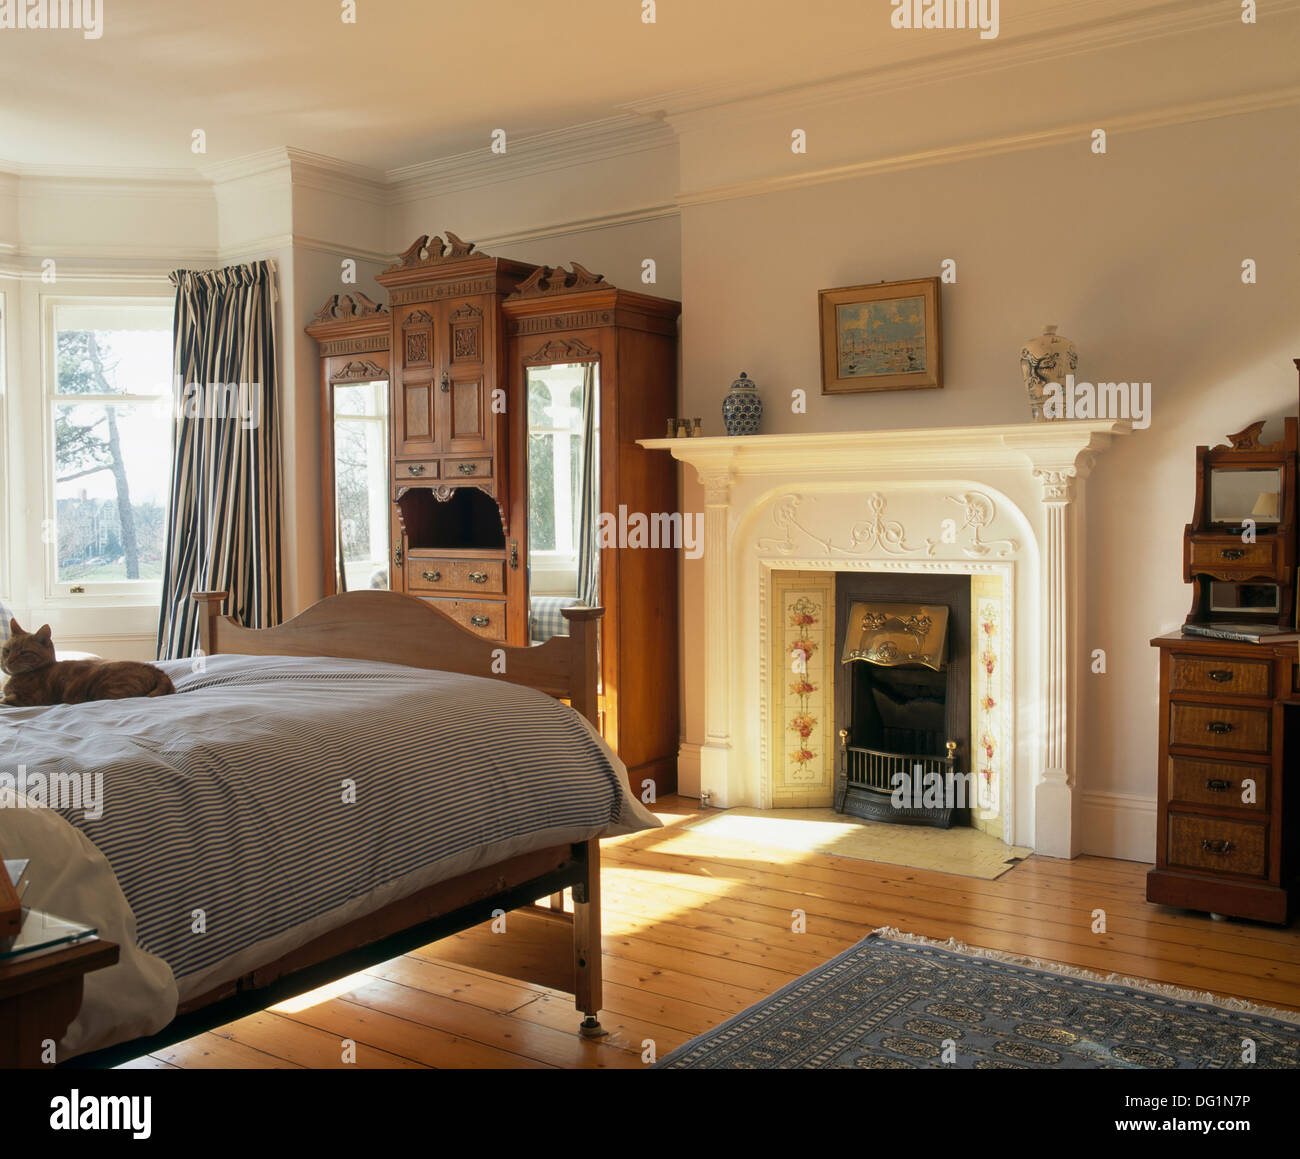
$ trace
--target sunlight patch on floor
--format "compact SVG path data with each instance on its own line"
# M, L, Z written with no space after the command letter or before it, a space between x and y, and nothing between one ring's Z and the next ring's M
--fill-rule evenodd
M365 973L357 973L286 1000L268 1008L271 1012L291 1014L303 1011L356 989L370 979Z
M965 825L947 829L866 821L838 814L829 809L768 810L733 809L700 818L674 836L699 835L710 839L731 840L806 853L823 853L993 880L1012 867L1013 863L1033 854L1030 848L1009 846L996 838Z

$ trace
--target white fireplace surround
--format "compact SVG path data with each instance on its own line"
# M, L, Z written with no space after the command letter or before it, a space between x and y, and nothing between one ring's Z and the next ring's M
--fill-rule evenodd
M1010 619L1005 632L1007 712L1001 809L1004 839L1055 857L1074 857L1080 852L1080 795L1077 782L1078 688L1088 662L1080 618L1081 559L1078 547L1084 515L1083 482L1112 438L1132 430L1128 421L1078 421L887 431L643 440L643 447L668 451L697 470L705 494L704 571L704 739L699 745L700 784L714 806L771 807L769 581L774 569L1001 575Z

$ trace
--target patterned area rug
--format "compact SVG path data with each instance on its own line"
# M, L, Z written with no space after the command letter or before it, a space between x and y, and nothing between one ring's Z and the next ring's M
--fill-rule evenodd
M1300 1068L1300 1015L1133 980L1107 980L1087 973L884 929L763 1001L667 1055L656 1066L669 1069L1150 1068L1191 1069Z

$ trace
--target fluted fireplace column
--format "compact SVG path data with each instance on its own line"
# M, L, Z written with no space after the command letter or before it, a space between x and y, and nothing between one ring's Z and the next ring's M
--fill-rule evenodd
M729 807L739 802L729 781L735 771L731 768L730 656L731 652L730 580L729 571L730 544L728 530L733 476L730 470L702 470L698 476L705 492L704 564L705 578L705 741L700 750L700 785L713 807Z
M1082 662L1079 612L1078 513L1080 484L1092 463L1091 457L1085 452L1074 467L1034 468L1033 475L1041 481L1046 523L1042 544L1043 587L1042 628L1042 697L1043 749L1041 769L1035 788L1035 851L1048 856L1071 858L1081 853L1080 797L1077 785L1077 729L1078 687Z

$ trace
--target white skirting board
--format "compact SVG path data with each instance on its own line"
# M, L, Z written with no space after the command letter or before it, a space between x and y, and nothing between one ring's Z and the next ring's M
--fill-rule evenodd
M1083 851L1088 854L1154 864L1157 820L1157 803L1155 798L1115 792L1084 790L1082 811Z

